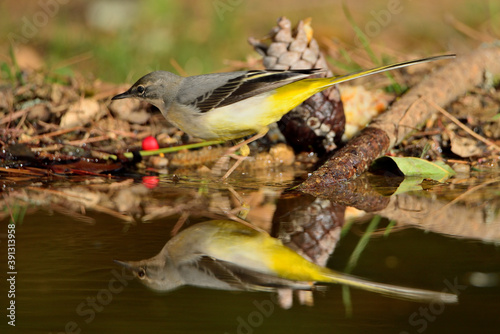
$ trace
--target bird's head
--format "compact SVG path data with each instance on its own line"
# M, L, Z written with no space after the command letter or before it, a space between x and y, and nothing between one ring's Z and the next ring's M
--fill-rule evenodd
M177 94L178 89L183 78L172 73L164 71L155 71L144 76L135 83L125 92L117 95L111 99L114 100L129 98L137 98L153 104L161 110L167 107L173 100Z
M163 292L173 290L183 285L184 283L177 270L170 260L158 255L150 259L138 261L122 261L114 260L114 262L130 270L138 279L142 283L152 290Z

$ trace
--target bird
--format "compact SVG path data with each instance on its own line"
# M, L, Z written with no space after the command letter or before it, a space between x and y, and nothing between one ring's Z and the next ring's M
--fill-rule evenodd
M290 288L296 290L315 290L322 287L326 284L337 283L381 294L390 297L419 302L439 301L445 303L457 303L459 298L455 294L418 289L374 282L343 273L312 263L284 244L278 239L270 236L267 232L236 221L226 220L210 220L190 226L171 238L157 255L148 259L136 261L125 261L113 260L118 264L127 268L145 285L153 290L161 292L171 291L185 285L229 291L275 291L282 288Z
M379 73L422 63L455 57L454 53L386 65L345 75L329 77L314 77L324 71L320 69L269 70L254 70L206 74L184 77L165 71L155 71L143 76L126 91L113 97L112 100L135 98L145 101L157 107L169 122L193 137L211 141L229 141L252 135L253 136L231 147L225 154L230 156L240 148L264 136L269 130L269 125L280 120L285 114L313 95L336 84ZM236 163L223 178L224 180L236 167Z

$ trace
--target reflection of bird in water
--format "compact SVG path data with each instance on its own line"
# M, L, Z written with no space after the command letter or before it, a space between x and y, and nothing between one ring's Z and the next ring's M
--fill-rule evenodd
M161 291L169 291L185 285L226 290L271 291L281 288L290 288L300 290L316 290L320 283L338 283L396 298L418 301L427 301L438 300L449 303L457 302L457 295L372 282L325 268L308 261L276 239L264 232L256 230L238 222L222 220L215 220L197 224L181 232L168 241L160 253L150 259L126 262L115 261L132 270L145 285L154 290Z

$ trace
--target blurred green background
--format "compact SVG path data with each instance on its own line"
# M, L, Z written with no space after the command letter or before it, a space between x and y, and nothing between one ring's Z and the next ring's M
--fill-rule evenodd
M280 16L287 16L294 24L300 19L311 17L316 39L324 46L352 49L359 48L353 28L342 11L342 1L300 0L274 1L212 0L208 1L152 0L49 0L27 1L3 0L0 4L0 30L3 37L0 43L0 62L12 62L8 47L13 44L20 67L36 69L42 68L61 73L82 73L84 77L114 82L130 82L152 70L161 69L179 72L173 64L177 63L188 75L233 69L244 65L233 62L259 58L246 41L249 36L261 38L268 33ZM379 55L386 53L396 57L407 55L421 56L446 52L464 52L500 34L499 17L500 5L498 1L450 0L436 1L386 0L345 1L354 19ZM334 59L341 50L331 50Z

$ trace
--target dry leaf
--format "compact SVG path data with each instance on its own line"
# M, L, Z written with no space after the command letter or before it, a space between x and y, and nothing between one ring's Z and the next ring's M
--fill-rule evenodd
M479 141L468 137L464 137L451 133L450 139L451 145L451 151L461 157L466 158L474 156L479 156L484 153L484 149L479 145Z
M82 126L94 120L99 119L102 114L103 114L99 105L98 102L92 99L84 99L80 101L73 104L65 114L61 117L60 127L64 129L78 126Z
M109 108L117 118L127 121L134 124L144 124L148 121L151 116L151 114L147 112L143 109L141 109L141 105L140 101L133 99L125 99L118 101L113 101L109 107Z

